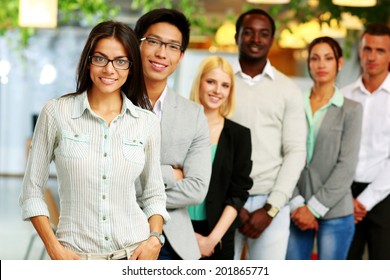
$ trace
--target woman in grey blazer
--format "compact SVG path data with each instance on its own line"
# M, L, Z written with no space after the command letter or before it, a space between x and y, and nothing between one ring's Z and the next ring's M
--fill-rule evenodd
M338 72L343 64L342 51L337 41L329 37L320 37L312 41L308 48L308 70L314 84L310 91L305 93L305 108L308 127L307 146L307 164L302 172L290 202L291 210L291 216L290 235L287 254L287 259L310 259L312 255L314 240L317 239L318 259L345 259L354 233L353 201L350 188L357 162L360 140L362 116L362 106L355 102L344 97L334 84Z
M234 234L237 227L237 216L247 199L253 183L250 174L252 166L251 155L251 137L249 129L225 118L232 114L235 107L234 76L231 66L224 58L216 56L210 56L203 61L193 83L190 99L203 105L210 132L213 165L210 184L206 198L201 204L188 207L197 240L203 259L234 259Z

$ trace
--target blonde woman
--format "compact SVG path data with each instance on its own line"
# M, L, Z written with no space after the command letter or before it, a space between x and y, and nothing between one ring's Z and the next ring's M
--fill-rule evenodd
M234 76L231 66L225 59L215 56L210 56L202 62L194 81L191 92L191 99L203 105L208 122L210 133L213 165L211 179L208 192L205 201L199 205L188 207L200 250L203 259L234 259L234 231L237 227L236 219L248 196L248 192L253 183L250 174L252 165L251 156L251 138L249 129L227 119L233 112L235 107Z

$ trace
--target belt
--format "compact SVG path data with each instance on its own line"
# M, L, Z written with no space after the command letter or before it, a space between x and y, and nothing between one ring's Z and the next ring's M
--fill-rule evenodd
M114 260L129 259L134 251L140 244L139 242L128 247L109 253L102 254L88 253L77 253L80 257L81 260Z

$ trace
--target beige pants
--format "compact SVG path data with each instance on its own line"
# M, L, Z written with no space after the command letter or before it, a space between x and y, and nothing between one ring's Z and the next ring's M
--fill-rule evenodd
M142 242L139 242L123 249L115 251L110 253L104 254L84 253L77 253L80 257L81 260L118 260L126 258L129 259L135 250L141 243Z

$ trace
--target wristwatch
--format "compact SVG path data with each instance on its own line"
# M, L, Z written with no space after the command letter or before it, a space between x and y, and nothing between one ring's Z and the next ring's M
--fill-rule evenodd
M267 212L268 215L272 218L273 218L278 214L279 210L280 209L267 203L264 207L264 208Z
M161 247L163 246L165 242L165 238L163 234L158 232L150 232L150 237L153 236L157 237L160 243Z

